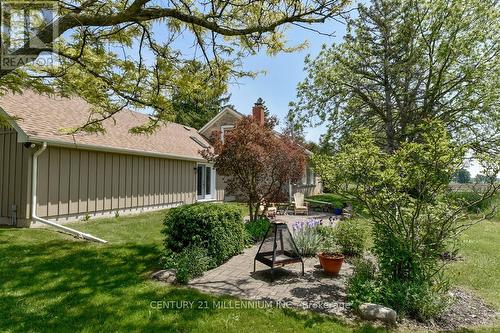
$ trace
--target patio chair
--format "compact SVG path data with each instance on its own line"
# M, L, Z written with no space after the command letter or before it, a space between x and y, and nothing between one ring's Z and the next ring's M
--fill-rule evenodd
M348 203L344 203L343 205L342 212L342 216L341 214L342 219L349 219L353 217L353 212L354 212L352 204L350 202Z
M304 194L299 192L298 192L294 194L294 214L303 214L308 215L308 206L307 202L304 201Z
M272 218L276 216L277 212L277 207L274 206L274 204L270 203L267 208L266 214L265 215L270 218ZM266 202L264 202L259 206L259 210L258 213L260 214L264 211Z

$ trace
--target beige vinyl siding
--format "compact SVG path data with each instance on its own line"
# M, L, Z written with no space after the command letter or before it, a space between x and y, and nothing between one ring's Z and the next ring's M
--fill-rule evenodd
M143 207L185 203L193 203L196 199L195 176L195 162L101 152L54 147L49 146L39 159L38 182L38 215L42 217L62 218L80 215L121 210L134 209Z
M31 165L30 150L24 147L23 144L17 142L17 133L13 130L0 127L0 223L10 223L10 219L12 214L12 206L16 204L17 214L17 218L22 220L27 219L29 212L28 200L30 193L29 188L31 184L29 177L29 172Z
M292 189L292 196L293 194L294 193L299 192L303 193L306 197L314 195L321 194L322 192L321 180L319 176L315 176L314 184L308 185L294 185Z
M96 211L104 211L105 183L105 163L106 153L99 152L95 154L97 159L96 164L96 196L95 201Z
M131 155L50 146L39 156L38 171L37 216L48 217L55 220L63 220L82 217L87 214L96 214L147 208L160 208L164 206L196 202L196 162L143 156ZM17 206L18 225L25 225L30 218L31 184L31 170L32 154L39 148L25 148L23 144L17 142L17 132L0 128L0 223L10 223L11 212L13 203ZM224 183L222 177L216 176L215 200L224 201Z
M225 182L223 177L216 174L216 184L215 188L216 192L216 200L219 201L223 201L224 199Z

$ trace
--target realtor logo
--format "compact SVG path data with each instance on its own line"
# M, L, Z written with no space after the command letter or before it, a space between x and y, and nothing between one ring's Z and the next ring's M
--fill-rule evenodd
M12 70L27 64L35 62L41 65L49 65L53 63L52 56L50 52L53 48L53 42L58 35L57 24L53 24L57 18L58 10L56 1L43 1L27 0L23 1L15 0L1 0L0 5L0 43L1 47L0 58L0 70Z

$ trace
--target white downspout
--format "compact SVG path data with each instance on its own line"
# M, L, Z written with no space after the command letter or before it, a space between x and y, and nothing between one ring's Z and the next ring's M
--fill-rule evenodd
M37 177L38 161L38 157L45 151L47 147L47 143L44 141L42 147L34 153L32 161L32 190L31 211L31 215L32 219L40 222L54 227L58 229L76 236L82 238L102 243L107 243L107 241L93 236L59 224L39 217L36 215L37 203Z

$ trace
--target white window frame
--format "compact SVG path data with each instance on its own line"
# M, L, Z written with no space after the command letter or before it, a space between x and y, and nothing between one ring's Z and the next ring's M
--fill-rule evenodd
M303 186L304 185L307 186L311 186L316 184L315 178L315 174L312 168L308 165L306 165L305 169L304 174L301 181Z
M195 179L196 187L196 201L212 201L216 200L216 171L212 163L197 163L196 170L196 176L195 174L196 180ZM201 194L203 195L198 195L198 167L200 166L204 166L205 168L202 170L206 170L206 167L210 167L211 169L210 182L211 183L210 190L210 195L206 194L206 187L205 189L202 185L202 191L204 190L205 193ZM205 171L203 175L202 179L205 179L206 175L206 171Z
M222 143L224 143L224 139L225 131L228 130L233 129L234 127L234 125L222 125L221 128L221 139Z

